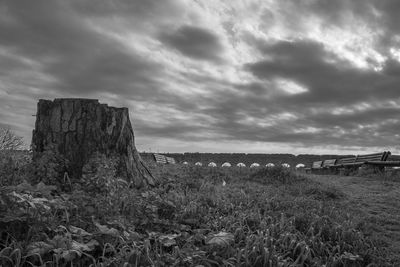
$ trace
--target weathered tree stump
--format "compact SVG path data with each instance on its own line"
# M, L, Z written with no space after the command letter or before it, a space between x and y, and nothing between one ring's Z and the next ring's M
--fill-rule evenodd
M33 158L34 160L40 157L41 153L51 148L65 157L68 161L67 171L70 176L79 179L82 175L82 168L94 155L99 153L108 157L119 158L119 164L126 179L133 182L136 187L155 185L155 179L145 165L137 151L134 142L134 135L129 116L128 108L120 108L110 107L105 104L100 104L96 99L55 99L54 101L48 100L39 100L35 127L32 140Z

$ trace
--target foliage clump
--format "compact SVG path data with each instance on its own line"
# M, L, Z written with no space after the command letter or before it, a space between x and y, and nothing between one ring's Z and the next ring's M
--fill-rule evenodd
M47 149L40 153L36 153L35 158L37 158L28 165L29 172L30 171L28 179L33 183L37 183L41 182L57 186L61 190L65 190L68 183L66 174L66 170L68 165L68 161L60 153L56 152L56 149Z

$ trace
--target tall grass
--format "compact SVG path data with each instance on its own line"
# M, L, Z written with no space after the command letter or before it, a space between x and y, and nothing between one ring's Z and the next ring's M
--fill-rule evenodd
M386 265L385 259L380 258L380 248L357 229L352 217L339 208L343 194L281 168L266 169L216 168L176 166L150 166L161 179L158 187L145 190L132 189L117 177L112 169L113 164L100 160L93 163L98 171L87 175L78 183L72 182L69 192L60 192L58 187L41 183L32 185L28 179L23 185L2 186L0 198L0 265L7 266L249 266L361 266Z

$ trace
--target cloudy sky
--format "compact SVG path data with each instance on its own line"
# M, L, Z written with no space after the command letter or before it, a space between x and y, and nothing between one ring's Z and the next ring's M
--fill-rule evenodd
M136 136L137 147L141 150L180 152L246 152L319 153L378 152L384 149L400 150L400 1L396 0L200 0L58 0L1 0L0 5L0 126L8 126L30 143L38 98L51 99L65 97L84 97L95 98L110 105L128 107Z

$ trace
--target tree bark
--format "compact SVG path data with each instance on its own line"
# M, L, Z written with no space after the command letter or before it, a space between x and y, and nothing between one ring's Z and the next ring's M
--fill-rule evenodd
M55 99L54 101L48 100L39 100L35 127L32 138L33 160L39 158L42 152L49 149L53 149L65 157L69 163L67 169L69 175L79 179L82 175L82 167L97 153L103 154L107 157L113 157L117 156L125 179L133 182L136 187L151 186L155 185L155 179L142 160L136 149L134 142L134 135L129 116L128 108L120 108L110 107L106 104L100 104L98 100L92 99Z

